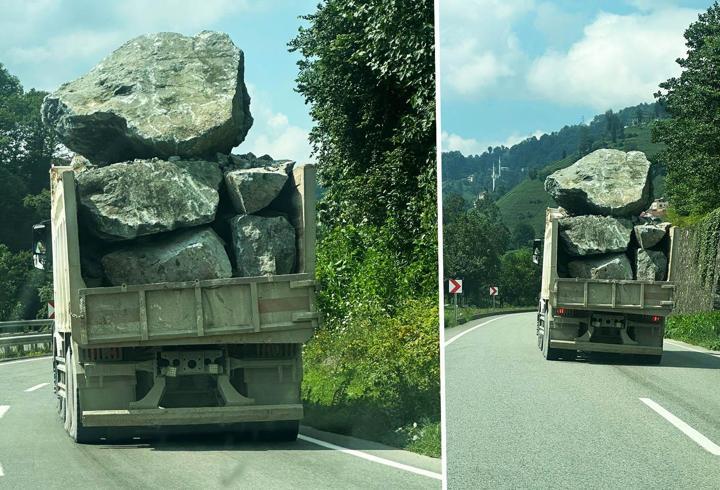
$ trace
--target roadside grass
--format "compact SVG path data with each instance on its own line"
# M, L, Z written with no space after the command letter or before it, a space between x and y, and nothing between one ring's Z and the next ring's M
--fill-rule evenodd
M6 351L0 350L0 361L13 360L13 359L26 358L34 357L45 356L49 354L51 350L49 346L45 349L22 351L16 348L11 350Z
M527 311L535 306L507 306L502 308L482 307L476 307L472 306L464 307L458 307L457 322L455 320L454 306L446 304L444 317L445 321L444 326L447 328L455 327L484 316L490 316L494 314L510 313L517 312Z
M670 316L667 320L665 334L666 338L675 339L712 350L720 350L720 312L706 312L697 314L677 315Z

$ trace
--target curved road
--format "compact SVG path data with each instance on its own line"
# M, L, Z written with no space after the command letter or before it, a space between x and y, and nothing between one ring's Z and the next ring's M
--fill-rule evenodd
M564 361L546 361L536 345L534 312L482 319L447 331L445 361L448 489L466 488L720 488L720 355L675 342L666 342L663 360L660 366L629 365L619 359Z
M368 442L306 429L302 429L301 439L294 443L265 443L225 441L221 438L185 438L120 446L75 444L64 432L54 411L55 403L52 391L50 358L0 363L0 488L254 488L291 489L318 488L394 488L439 489L440 461Z

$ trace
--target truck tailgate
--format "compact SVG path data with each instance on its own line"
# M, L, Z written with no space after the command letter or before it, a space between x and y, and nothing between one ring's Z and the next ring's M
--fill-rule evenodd
M654 315L667 316L672 311L674 294L674 284L669 282L632 281L570 278L556 278L553 294L553 307L579 308L597 310L625 311L630 312L641 310L650 310Z
M314 282L309 274L292 274L280 276L222 279L187 282L80 289L80 344L89 345L130 342L140 345L153 340L178 338L199 337L312 328L316 326L318 316L314 304Z

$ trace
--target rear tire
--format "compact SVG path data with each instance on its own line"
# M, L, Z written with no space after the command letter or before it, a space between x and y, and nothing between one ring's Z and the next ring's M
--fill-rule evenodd
M292 442L297 439L299 431L299 421L285 421L270 423L268 429L261 432L261 439L266 441L279 442Z
M72 351L72 347L68 347L65 357L66 379L66 392L64 422L65 429L69 436L74 439L76 443L88 444L100 442L99 437L99 432L95 429L87 428L83 427L80 413L79 394L75 376L74 357Z

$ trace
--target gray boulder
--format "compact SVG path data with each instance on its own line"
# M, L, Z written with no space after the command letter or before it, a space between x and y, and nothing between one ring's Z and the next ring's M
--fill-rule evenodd
M216 163L201 161L168 161L152 159L117 163L112 165L83 171L76 176L80 211L90 230L100 237L109 240L124 240L208 223L214 220L219 200L218 189L223 176Z
M650 164L644 153L636 151L625 152L612 149L599 149L582 158L569 167L556 171L545 179L545 190L550 193L557 203L573 214L597 214L617 216L636 216L647 208L651 201L650 184Z
M105 255L101 260L106 277L113 285L130 284L143 284L226 278L232 277L232 267L222 241L211 228L186 230L161 237L152 242L130 245Z
M271 166L235 170L228 172L225 176L225 184L236 212L244 214L250 214L264 209L277 197L287 181L289 173L293 166L292 161Z
M249 109L250 99L244 83L244 56L227 34L204 31L190 38L177 33L159 33L140 36L129 41L112 53L86 74L74 81L64 84L56 91L45 98L42 108L43 121L54 128L60 139L67 147L97 163L110 163L154 156L165 158L174 155L193 157L226 153L243 141L253 121Z
M616 252L624 252L629 244L633 227L629 221L609 217L590 215L564 218L558 220L560 238L564 244L569 255L576 256L598 255Z
M667 233L670 223L662 223L658 224L646 224L636 225L634 228L634 233L639 245L643 249L647 249L656 245L664 238Z
M262 167L271 167L286 163L295 163L290 160L274 160L271 156L266 154L259 157L250 152L243 154L225 154L217 153L216 158L221 167L224 172L241 169L248 169Z
M286 274L292 273L295 264L296 256L295 229L283 216L269 217L250 215L242 215L231 219L231 228L237 275L245 277Z
M636 262L637 280L660 281L665 280L667 272L668 261L666 255L661 251L655 251L639 249L637 253Z
M629 260L625 254L614 254L605 256L588 258L575 260L568 263L568 270L571 277L590 279L602 279L633 280L633 275L631 265Z

